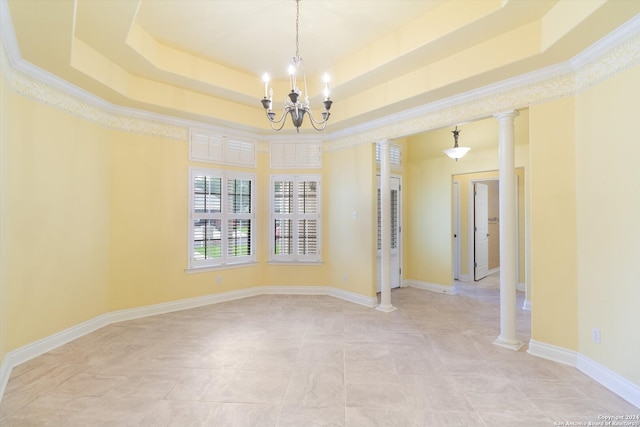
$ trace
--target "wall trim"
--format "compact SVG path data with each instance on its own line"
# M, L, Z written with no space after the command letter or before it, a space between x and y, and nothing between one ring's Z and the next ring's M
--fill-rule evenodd
M460 274L458 281L464 282L468 282L471 281L470 276L467 274Z
M45 353L74 340L97 330L113 322L109 322L109 314L104 314L34 342L9 352L5 356L0 367L0 400L1 400L7 385L12 369L17 366Z
M325 134L323 150L330 151L384 139L393 139L466 121L476 120L492 116L497 111L516 109L572 95L614 75L640 62L640 15L637 15L568 61L547 67L450 97L330 133ZM262 135L260 129L232 127L231 123L222 126L194 121L115 105L63 80L56 76L24 60L21 56L6 0L0 0L0 41L4 46L3 52L8 64L6 78L11 89L35 100L110 128L132 132L156 135L187 141L189 126L203 126L224 134L232 133L259 140L271 140L274 136ZM299 140L299 135L278 135L278 140ZM259 144L260 151L266 148L266 144Z
M454 284L450 286L445 285L427 282L420 281L411 279L405 279L403 285L415 288L434 292L447 294L452 295L458 294Z
M640 386L631 382L604 366L583 355L578 353L577 358L577 368L582 372L621 397L640 409Z
M531 355L567 365L575 367L577 363L577 352L565 348L542 342L531 339L529 342L527 353L531 354Z
M121 322L224 302L255 296L275 294L282 295L326 295L374 309L379 304L376 296L367 296L328 286L257 286L255 287L192 298L109 312L9 352L5 357L0 366L0 399L1 401L13 368L45 353L108 325Z
M516 290L518 291L522 291L522 292L526 291L526 284L521 282L516 285Z

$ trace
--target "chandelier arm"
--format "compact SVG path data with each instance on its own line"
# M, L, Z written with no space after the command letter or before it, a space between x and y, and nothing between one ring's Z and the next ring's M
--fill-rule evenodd
M272 119L269 120L272 130L279 131L283 128L286 123L286 119L288 115L288 110L284 110L283 114L279 120L275 121L271 120ZM278 124L281 123L280 126L273 126Z
M307 112L310 118L310 122L313 128L318 131L321 131L325 129L327 124L328 118L322 121L318 121L314 118L312 113L311 110L307 110Z
M268 110L266 113L267 117L271 123L273 123L277 124L281 122L286 119L286 117L289 111L289 108L285 108L281 117L277 120L273 120L270 116Z
M307 109L307 112L310 118L310 122L311 120L312 124L314 123L320 125L325 125L325 127L327 122L328 122L329 117L327 114L327 118L322 120L323 121L316 120L312 113L313 112L309 109Z

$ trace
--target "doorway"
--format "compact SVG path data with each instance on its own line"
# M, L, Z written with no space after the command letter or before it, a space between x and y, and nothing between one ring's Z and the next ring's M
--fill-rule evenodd
M401 233L402 229L401 220L402 217L401 212L401 177L397 176L391 176L390 182L391 186L390 192L391 204L391 251L390 255L391 287L393 289L401 286L401 279L402 275L401 266ZM381 292L381 188L380 177L378 174L377 185L377 292Z
M474 214L469 217L473 218L473 251L474 281L478 281L490 274L499 271L500 261L499 209L499 182L496 178L482 181L473 181L473 204L471 204Z

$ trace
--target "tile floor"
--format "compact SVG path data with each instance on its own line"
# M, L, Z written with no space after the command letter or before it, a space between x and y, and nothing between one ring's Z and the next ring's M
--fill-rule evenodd
M454 296L407 288L392 291L392 302L400 309L389 314L326 296L260 296L110 325L15 368L0 406L0 425L5 426L339 426L553 426L555 422L597 421L599 415L640 414L639 410L573 368L528 355L525 351L515 352L493 345L499 329L499 294L492 277L475 284L458 284L459 293ZM518 309L518 337L526 343L530 338L530 313Z

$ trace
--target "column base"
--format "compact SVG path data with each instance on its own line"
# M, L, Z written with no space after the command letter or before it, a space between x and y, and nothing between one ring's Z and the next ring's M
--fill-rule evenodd
M503 341L499 336L494 342L495 345L515 351L519 351L523 346L524 344L518 340L514 342L507 342Z
M376 310L384 312L391 312L397 310L397 308L390 304L388 305L383 305L381 304L376 307Z

